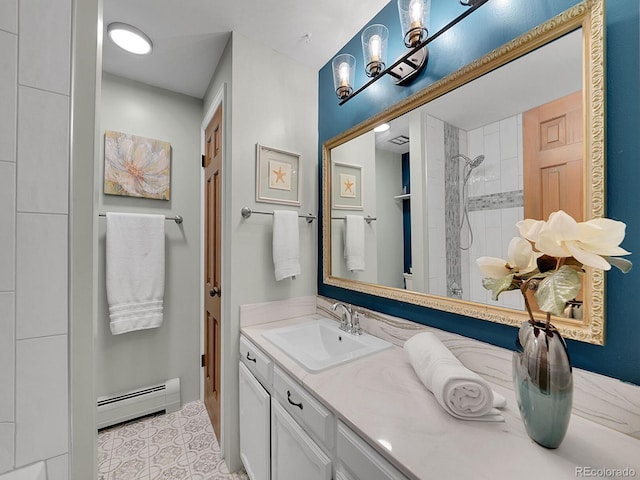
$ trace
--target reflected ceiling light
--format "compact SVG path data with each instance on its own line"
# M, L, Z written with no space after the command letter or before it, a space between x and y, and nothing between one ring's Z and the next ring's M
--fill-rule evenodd
M390 129L390 125L387 123L383 123L383 124L376 126L373 130L374 132L379 133L384 132Z
M112 41L121 48L133 54L143 55L151 53L152 49L152 41L146 34L137 28L127 24L118 22L115 22L108 25L107 32Z
M466 11L455 18L433 35L429 36L429 26L432 0L396 0L402 29L403 44L410 50L399 58L391 65L387 67L386 58L388 35L388 30L386 26L379 24L370 25L363 30L361 39L365 70L365 74L372 79L354 91L355 58L351 55L344 53L335 57L332 62L335 92L340 100L340 106L386 74L390 75L396 85L404 85L410 83L426 65L428 57L428 51L427 44L447 31L489 0L457 0L463 5L471 7Z

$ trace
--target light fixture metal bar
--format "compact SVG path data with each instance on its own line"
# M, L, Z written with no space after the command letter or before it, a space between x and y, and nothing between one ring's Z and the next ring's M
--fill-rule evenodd
M392 74L391 70L402 63L409 64L413 63L407 60L418 51L426 46L465 18L490 0L478 0L475 4L458 16L434 34L430 36L397 60L391 65L370 80L346 98L340 101L338 105L342 105L374 83L386 74L389 74L397 78L397 75Z

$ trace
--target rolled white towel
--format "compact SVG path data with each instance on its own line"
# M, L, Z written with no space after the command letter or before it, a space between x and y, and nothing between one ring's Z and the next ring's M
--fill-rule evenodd
M432 392L438 402L450 415L463 420L488 421L505 421L497 407L503 407L507 404L504 398L493 391L484 379L462 365L459 361L438 339L435 335L429 332L424 332L414 336L405 342L404 350L417 375L428 390Z

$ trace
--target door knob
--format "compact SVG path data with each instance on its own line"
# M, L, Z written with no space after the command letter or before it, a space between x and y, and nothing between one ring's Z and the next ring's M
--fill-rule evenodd
M212 297L217 296L221 296L221 291L219 287L218 286L214 286L209 292L209 295Z

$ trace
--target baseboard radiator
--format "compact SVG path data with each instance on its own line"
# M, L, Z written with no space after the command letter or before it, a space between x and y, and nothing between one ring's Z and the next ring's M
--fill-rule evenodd
M97 427L100 429L143 416L163 411L169 413L176 411L180 408L180 378L174 378L159 384L141 388L115 395L99 397L97 403Z

